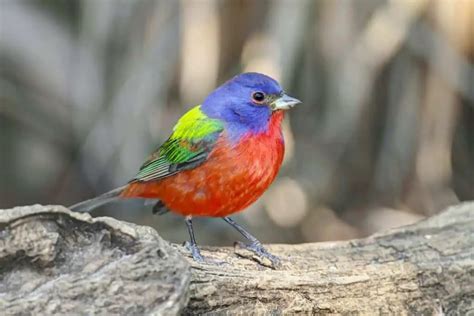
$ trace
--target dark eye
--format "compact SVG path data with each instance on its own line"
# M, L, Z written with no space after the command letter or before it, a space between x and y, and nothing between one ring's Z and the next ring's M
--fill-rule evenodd
M257 103L262 103L265 99L265 94L262 92L254 92L252 95L253 100Z

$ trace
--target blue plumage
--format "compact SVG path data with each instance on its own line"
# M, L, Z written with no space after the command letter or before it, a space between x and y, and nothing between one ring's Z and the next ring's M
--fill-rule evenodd
M225 129L230 140L236 142L244 135L250 133L260 133L267 130L272 111L267 105L255 103L252 99L252 94L256 92L263 92L270 99L278 96L282 94L282 89L278 83L273 79L265 75L257 73L244 73L233 78L224 84L209 95L201 105L201 109L208 117L221 120L226 124Z

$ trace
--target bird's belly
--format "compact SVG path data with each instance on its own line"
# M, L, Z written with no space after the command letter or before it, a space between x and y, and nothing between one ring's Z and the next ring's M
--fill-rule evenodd
M283 156L283 142L281 138L263 142L254 139L231 149L221 144L216 146L206 162L196 168L184 171L156 182L140 183L133 184L136 197L155 198L160 198L171 211L185 215L222 217L240 211L257 200L269 186L276 176L280 167Z

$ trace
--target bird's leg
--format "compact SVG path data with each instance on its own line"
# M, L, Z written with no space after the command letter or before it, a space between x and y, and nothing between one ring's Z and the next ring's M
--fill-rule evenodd
M199 262L203 262L204 260L197 245L194 234L192 223L192 218L191 216L187 216L185 217L185 221L190 237L190 243L186 243L186 246L191 253L194 260Z
M229 224L234 228L248 240L251 244L243 244L238 242L242 247L247 249L253 252L259 256L266 258L271 261L273 265L279 264L280 260L279 258L273 255L266 250L263 246L260 241L248 232L241 226L229 217L223 217L222 219Z

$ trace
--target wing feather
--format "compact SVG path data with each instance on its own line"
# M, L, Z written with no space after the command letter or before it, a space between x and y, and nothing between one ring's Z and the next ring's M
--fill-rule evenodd
M178 122L174 128L172 134L167 141L154 152L149 157L141 167L138 173L130 182L137 182L156 181L175 174L183 170L193 169L203 163L212 149L223 129L223 125L221 121L209 118L200 109L199 105L186 113Z

